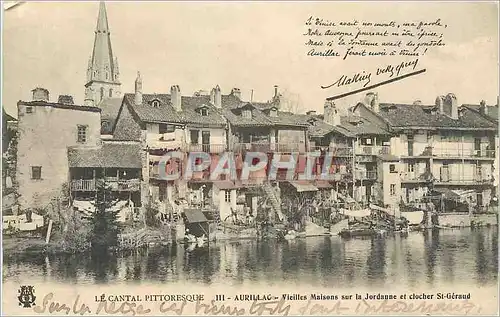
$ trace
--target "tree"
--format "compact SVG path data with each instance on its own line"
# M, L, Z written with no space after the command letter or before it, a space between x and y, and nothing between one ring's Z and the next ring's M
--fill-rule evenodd
M280 93L280 110L283 111L287 112L298 113L304 110L303 107L301 99L299 94L294 94L286 89Z
M96 197L94 204L95 210L90 219L91 227L90 241L93 249L100 249L117 246L118 244L118 235L120 232L120 227L118 223L118 216L119 210L113 210L113 207L117 204L118 200L113 198L110 188L103 180L96 183L97 188Z

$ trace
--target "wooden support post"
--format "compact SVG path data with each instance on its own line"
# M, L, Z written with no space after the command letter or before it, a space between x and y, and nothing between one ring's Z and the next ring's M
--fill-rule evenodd
M46 240L46 244L48 244L50 240L50 238L53 222L54 221L50 220L49 223L47 231Z

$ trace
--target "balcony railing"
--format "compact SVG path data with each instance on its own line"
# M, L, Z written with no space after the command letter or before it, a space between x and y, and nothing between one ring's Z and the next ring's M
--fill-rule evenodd
M241 152L245 151L252 152L270 152L271 150L271 144L267 142L262 142L264 143L235 143L233 146L233 151L236 152Z
M359 146L358 148L357 146L355 153L358 155L381 155L390 154L390 146Z
M226 151L228 147L224 144L185 144L184 149L188 152L195 152L216 153L222 153Z
M333 156L352 156L353 154L353 148L351 147L345 147L333 146L335 147L327 146L313 146L312 148L311 146L311 151L318 151L328 153L332 153Z
M279 143L275 144L275 151L278 152L305 152L306 150L306 148L305 143Z
M130 180L106 180L106 185L108 185L112 191L140 191L140 180L136 179L132 179ZM98 189L96 185L99 180L94 179L90 179L86 180L81 179L79 180L71 180L71 191L82 191L84 192L95 191Z
M432 155L438 157L469 157L474 158L472 157L483 158L495 158L495 150L485 150L463 149L440 149L432 148Z
M237 143L233 145L233 151L236 152L248 151L249 152L306 152L306 143L273 143L265 142L263 143Z
M483 175L464 176L458 175L453 175L449 173L443 172L442 171L439 177L436 182L439 183L453 183L466 184L489 183L493 181L493 179L491 176Z
M377 175L376 171L356 171L355 174L357 180L375 180L377 179Z
M401 176L401 181L404 182L427 182L432 180L432 175L428 172L421 173L415 172L403 172L399 175Z

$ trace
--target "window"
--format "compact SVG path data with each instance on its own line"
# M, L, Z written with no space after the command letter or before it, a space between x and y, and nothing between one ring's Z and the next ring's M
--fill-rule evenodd
M109 91L109 96L111 99L113 91L111 88Z
M225 192L225 202L229 202L227 203L231 202L231 191L227 190Z
M103 120L101 123L101 129L105 131L107 131L109 128L109 122L107 120Z
M175 126L173 125L165 125L161 124L160 126L159 124L159 133L162 134L167 133L171 133L175 132Z
M198 109L200 110L198 111L201 116L208 116L208 109L206 108L200 108L202 109Z
M87 140L87 126L79 125L78 124L77 141L80 143L85 143Z
M395 164L391 164L390 163L389 168L390 173L397 173L396 166Z
M26 109L26 113L33 113L33 107L31 106L27 106Z
M390 184L390 196L395 196L396 194L396 185L394 184Z
M409 163L408 166L408 172L414 172L415 170L415 164L413 163Z
M252 113L250 109L246 109L242 111L242 117L247 119L251 119L252 117Z
M191 130L190 132L190 136L191 144L198 144L199 132L199 130Z
M102 100L103 99L105 94L104 89L102 86L100 89L100 100Z
M159 108L160 106L160 101L158 100L153 100L151 103L151 105L155 108Z
M364 145L372 145L372 139L370 138L362 138L361 140L361 144Z
M37 180L41 179L42 166L32 166L31 169L31 179L35 179Z

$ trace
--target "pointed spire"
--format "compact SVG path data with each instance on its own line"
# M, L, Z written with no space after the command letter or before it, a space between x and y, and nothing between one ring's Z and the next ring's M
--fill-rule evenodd
M109 33L109 27L108 23L106 10L105 3L104 1L100 1L98 19L97 21L96 32L101 32L110 34Z
M105 1L100 1L99 10L96 27L94 45L91 60L91 81L93 80L111 83L119 83L117 64L117 59L113 57L109 28L105 4Z

